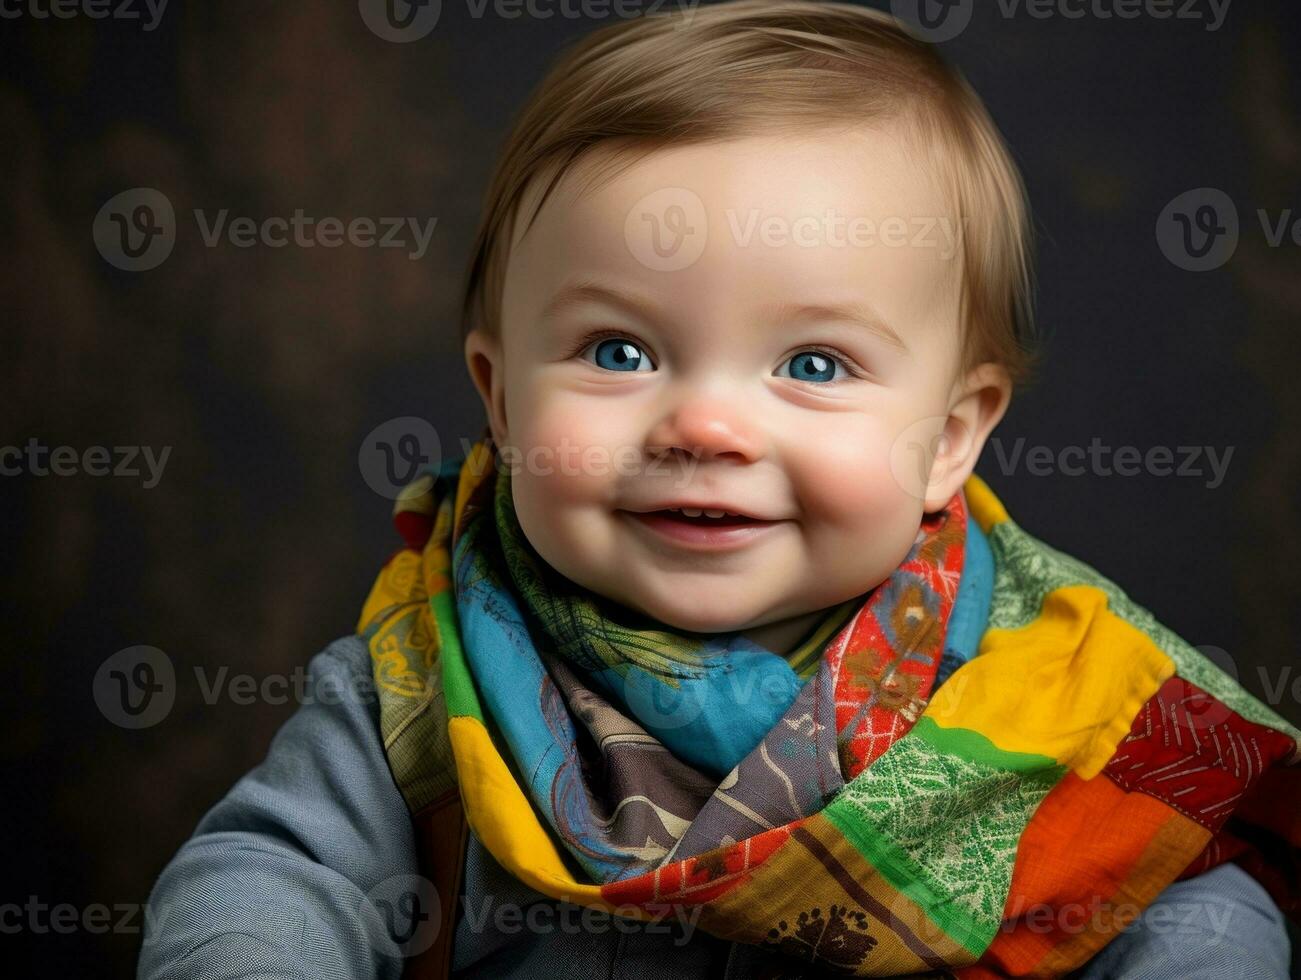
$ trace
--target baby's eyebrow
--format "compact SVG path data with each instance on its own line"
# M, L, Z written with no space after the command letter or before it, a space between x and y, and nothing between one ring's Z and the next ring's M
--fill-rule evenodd
M571 309L588 302L603 302L638 315L655 317L656 311L655 304L648 299L627 293L607 286L593 279L579 279L563 286L555 294L542 312L541 318L545 321L554 318Z
M862 303L849 302L833 304L808 304L784 303L771 307L768 311L770 319L783 323L795 321L837 321L850 323L874 334L901 353L909 354L909 348L896 331L870 307ZM653 301L603 284L593 279L579 279L561 287L542 311L543 321L555 318L570 309L588 302L604 302L635 314L660 320L659 311Z
M873 333L901 353L909 353L908 347L896 331L870 307L864 304L850 302L838 304L781 304L772 308L772 316L781 322L816 320L821 321L838 321L847 322Z

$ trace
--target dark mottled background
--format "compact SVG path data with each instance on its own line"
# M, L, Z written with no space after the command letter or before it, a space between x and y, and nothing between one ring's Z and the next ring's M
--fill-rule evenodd
M479 432L481 413L463 369L454 314L468 247L491 163L516 108L560 47L598 24L595 19L471 16L468 5L446 1L437 30L415 44L385 42L364 25L356 2L171 2L155 31L126 20L35 19L23 0L8 0L23 16L0 20L0 291L4 445L173 447L161 481L86 476L0 477L5 659L3 754L8 776L4 901L136 904L201 815L263 752L292 705L206 703L192 668L265 676L288 673L351 626L375 570L393 546L386 499L369 489L357 464L362 437L387 419L415 414L432 420L447 446ZM1301 319L1301 248L1268 246L1254 212L1301 211L1301 10L1285 0L1235 0L1218 32L1198 20L1001 17L998 4L981 2L971 28L944 47L984 96L1024 168L1041 238L1040 318L1050 338L1041 383L1019 397L1001 431L1002 445L1104 445L1234 447L1225 483L1211 490L1206 477L1034 476L1022 465L1007 473L989 448L980 467L1024 527L1100 568L1192 642L1219 648L1258 696L1285 681L1277 710L1301 721L1296 692L1301 573L1301 384L1296 380ZM415 262L401 250L203 247L191 209L253 215L438 217L430 252ZM152 272L124 273L102 260L91 239L92 220L109 197L135 186L162 190L182 220L173 255ZM163 722L138 732L113 726L96 707L91 682L105 657L137 643L164 649L178 668L176 704ZM1165 260L1153 231L1160 211L1182 191L1221 188L1242 214L1241 244L1225 267L1194 274ZM139 935L80 931L41 939L43 976L129 975Z

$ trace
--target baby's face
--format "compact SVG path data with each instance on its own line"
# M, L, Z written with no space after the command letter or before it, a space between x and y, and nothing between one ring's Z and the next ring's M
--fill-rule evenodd
M924 511L943 506L966 478L961 467L929 484L936 441L959 397L959 265L950 210L901 139L890 128L765 137L657 150L596 188L581 188L582 167L567 176L509 256L499 343L472 333L466 353L481 388L496 439L512 466L514 499L522 529L541 557L569 579L673 626L698 631L742 630L799 617L864 593L879 583L907 556ZM737 512L750 519L714 526L656 511L691 504Z

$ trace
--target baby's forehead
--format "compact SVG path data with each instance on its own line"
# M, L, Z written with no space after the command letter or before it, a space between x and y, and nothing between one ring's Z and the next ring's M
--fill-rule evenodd
M652 291L701 306L816 302L827 296L859 302L908 320L927 319L937 305L954 300L961 273L961 237L950 203L914 146L895 126L877 125L788 133L762 133L708 142L602 150L566 173L525 232L517 235L507 278L507 303L529 290L535 303L579 270L636 280Z
M726 216L755 212L764 218L822 216L830 209L835 220L877 224L892 218L907 221L925 218L957 220L938 155L905 121L885 119L871 123L803 128L772 127L723 139L628 145L611 140L597 145L571 164L548 195L542 211L549 217L570 217L571 230L582 230L582 221L613 217L655 191L679 188L701 199L704 206ZM523 196L518 214L533 215L554 177L555 167L537 174ZM525 225L517 223L512 246L526 237Z

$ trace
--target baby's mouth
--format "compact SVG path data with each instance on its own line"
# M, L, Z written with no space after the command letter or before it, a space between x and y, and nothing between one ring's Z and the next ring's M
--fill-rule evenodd
M730 550L748 545L784 521L762 519L743 514L687 508L668 508L642 512L620 511L636 524L654 534L656 538L695 550Z
M684 508L671 508L648 512L648 513L662 519L679 521L699 526L724 527L771 523L740 514L734 514L723 511L707 511Z

